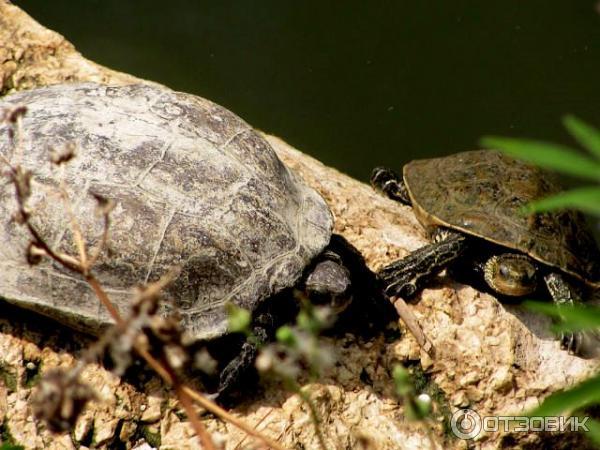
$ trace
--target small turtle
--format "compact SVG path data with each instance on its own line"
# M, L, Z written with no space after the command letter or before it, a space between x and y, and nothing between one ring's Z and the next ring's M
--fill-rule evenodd
M556 305L571 304L578 299L571 282L576 281L593 288L600 286L600 252L580 212L564 211L523 215L522 208L528 203L560 192L561 188L553 176L537 168L496 151L483 150L464 152L445 157L412 161L404 166L402 178L391 170L381 167L374 169L371 178L372 185L389 197L412 207L417 219L426 229L434 242L381 269L378 276L385 282L387 294L410 297L423 287L430 278L446 267L469 276L478 275L493 292L508 297L529 296L543 287L542 280ZM562 347L576 354L581 349L582 334L571 334L561 336Z
M66 253L76 253L69 214L56 191L62 182L73 200L71 207L91 248L102 233L102 222L94 215L95 203L90 193L115 200L116 206L111 214L110 255L103 255L93 269L119 311L128 313L132 286L157 279L175 265L182 271L164 292L166 309L176 309L188 334L199 340L213 340L228 333L228 302L257 313L267 301L299 287L312 298L325 298L341 310L353 294L366 299L369 273L359 254L340 236L332 235L332 214L321 196L306 185L280 161L268 142L244 121L231 112L203 98L147 84L113 87L94 84L66 84L26 91L1 98L0 106L7 109L25 104L28 113L22 118L19 153L13 155L7 125L0 127L0 154L18 161L35 175L28 205L41 235L53 248ZM16 210L13 188L6 185L0 190L0 217L5 218L0 235L0 297L20 307L28 308L81 330L97 334L113 322L106 311L82 278L48 260L29 267L23 255L30 238L24 227L9 219ZM250 344L222 370L219 392L226 392L252 361L257 348ZM75 145L76 157L59 171L50 164L50 151L67 145ZM265 340L270 332L264 328L271 321L256 317L254 333ZM352 292L351 281L353 276L365 277Z

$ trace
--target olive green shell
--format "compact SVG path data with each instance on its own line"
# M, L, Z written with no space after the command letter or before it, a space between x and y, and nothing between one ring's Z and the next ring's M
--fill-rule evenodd
M573 211L563 211L525 215L521 208L531 202L557 193L562 189L553 176L542 170L496 151L483 150L458 153L447 157L412 161L404 167L403 176L418 219L425 227L445 226L524 253L547 265L555 267L592 285L600 284L600 253L593 237L586 226L583 214Z
M111 217L109 252L104 252L93 270L123 316L128 313L134 286L157 279L175 266L182 268L177 278L163 291L164 305L178 312L187 331L196 338L210 338L227 332L227 302L253 311L265 299L297 282L306 266L328 244L332 229L332 216L324 200L281 162L267 141L248 124L228 110L205 99L158 86L145 84L117 87L88 84L67 84L21 92L0 99L0 108L28 107L22 120L21 148L16 151L10 143L8 126L0 123L0 154L33 172L32 195L28 202L34 224L49 244L59 251L77 255L68 213L57 191L62 179L71 199L71 208L92 249L102 234L102 220L95 213L94 193L116 201ZM14 187L6 181L0 188L0 298L53 317L71 326L95 332L111 323L111 318L82 278L47 260L29 267L24 255L30 238L25 228L10 218L16 211ZM76 157L65 166L53 167L49 160L52 149L74 144Z

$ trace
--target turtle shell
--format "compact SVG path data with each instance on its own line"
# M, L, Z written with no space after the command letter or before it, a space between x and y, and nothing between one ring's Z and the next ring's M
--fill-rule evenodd
M63 180L71 200L70 206L91 249L99 242L103 222L95 213L96 203L91 193L115 200L116 206L111 215L109 255L105 252L95 266L95 273L122 314L127 314L133 286L157 279L175 265L182 269L178 277L164 290L166 306L179 312L185 328L196 338L216 337L227 331L226 303L230 302L253 311L264 299L296 283L305 267L328 244L332 229L332 216L323 199L283 165L267 141L244 121L226 109L203 98L152 85L114 87L92 84L66 84L22 92L0 99L0 107L27 106L27 112L22 120L21 145L15 150L11 144L6 124L0 128L0 154L34 173L29 204L34 223L47 243L60 251L77 255L68 211L57 191ZM82 278L45 259L40 265L28 266L24 254L30 238L24 227L9 219L17 211L13 186L4 182L0 192L0 216L3 220L0 236L0 298L55 318L77 328L97 332L112 321ZM49 163L50 151L74 144L76 158L59 168Z
M555 177L538 168L495 151L482 150L458 153L447 157L412 161L404 167L403 174L418 220L426 227L445 226L524 253L547 265L555 267L592 285L600 285L600 253L581 213L567 210L526 215L522 213L522 207L531 202L560 192L561 188Z

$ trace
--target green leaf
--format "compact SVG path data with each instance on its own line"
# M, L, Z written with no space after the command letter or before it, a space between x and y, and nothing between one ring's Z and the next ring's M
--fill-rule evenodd
M553 303L534 301L524 301L523 304L524 307L532 311L542 313L552 317L559 317L560 315L558 311L558 307Z
M244 333L250 333L251 313L247 310L239 307L231 303L226 304L226 309L228 316L228 330L233 333L239 332Z
M319 331L319 325L312 314L312 311L308 311L305 307L299 313L297 317L297 323L299 328L313 335L317 335Z
M591 404L600 402L600 374L595 376L576 385L570 389L553 394L545 399L539 406L532 411L528 412L528 416L557 416L574 411L587 406Z
M497 149L507 154L532 163L545 168L555 170L573 176L590 179L596 181L600 181L600 163L580 154L575 150L568 147L540 141L524 139L517 139L491 136L482 138L480 143L485 147Z
M589 419L586 424L590 432L585 433L585 436L589 439L600 448L600 422L593 419Z
M524 209L525 213L548 211L563 209L576 209L593 215L600 216L600 187L584 187L563 192L528 204Z
M600 159L600 130L597 129L572 115L568 115L563 118L563 123L573 137L586 149L598 159Z
M408 395L413 392L413 386L411 381L411 377L409 372L406 368L398 364L394 366L392 375L394 382L397 394L401 396Z
M432 411L432 405L431 398L426 394L416 396L415 400L415 404L417 411L418 418L421 419L428 417Z
M297 339L296 335L293 330L290 326L285 325L278 328L276 332L276 337L277 341L284 345L288 347L297 347Z
M561 323L557 324L556 329L560 331L566 331L587 330L600 328L600 308L591 306L585 306L581 305L575 306L567 306L559 307L551 303L542 302L526 301L523 305L528 309L538 312L560 319Z

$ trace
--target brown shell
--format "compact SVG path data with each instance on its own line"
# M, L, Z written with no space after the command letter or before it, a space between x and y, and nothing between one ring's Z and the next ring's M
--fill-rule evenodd
M561 188L554 177L540 169L495 151L483 150L458 153L447 157L412 161L405 166L403 174L418 220L426 227L441 225L467 233L524 253L545 264L556 267L592 285L600 284L600 253L581 213L573 211L563 211L526 215L521 212L524 205L559 192Z
M133 286L157 279L175 265L182 268L178 278L164 291L165 303L178 311L188 332L198 339L221 335L227 328L227 316L224 306L228 301L253 311L264 299L297 282L307 264L328 244L332 229L332 216L323 199L283 165L267 141L248 124L228 110L202 98L151 85L112 87L93 84L71 84L26 91L0 99L0 107L28 106L22 122L21 148L16 152L10 142L7 125L0 124L0 154L21 164L34 173L33 194L28 202L35 224L48 243L60 251L77 254L65 206L57 192L62 179L66 183L73 211L88 241L88 248L94 248L102 231L102 220L95 215L93 193L115 200L116 206L111 214L110 245L113 254L103 254L94 271L118 308L127 315ZM51 316L75 327L94 331L112 322L84 280L46 260L35 266L28 266L24 256L30 235L11 218L16 209L13 186L5 182L0 188L0 298ZM64 167L53 167L49 161L50 150L74 143L76 157Z

